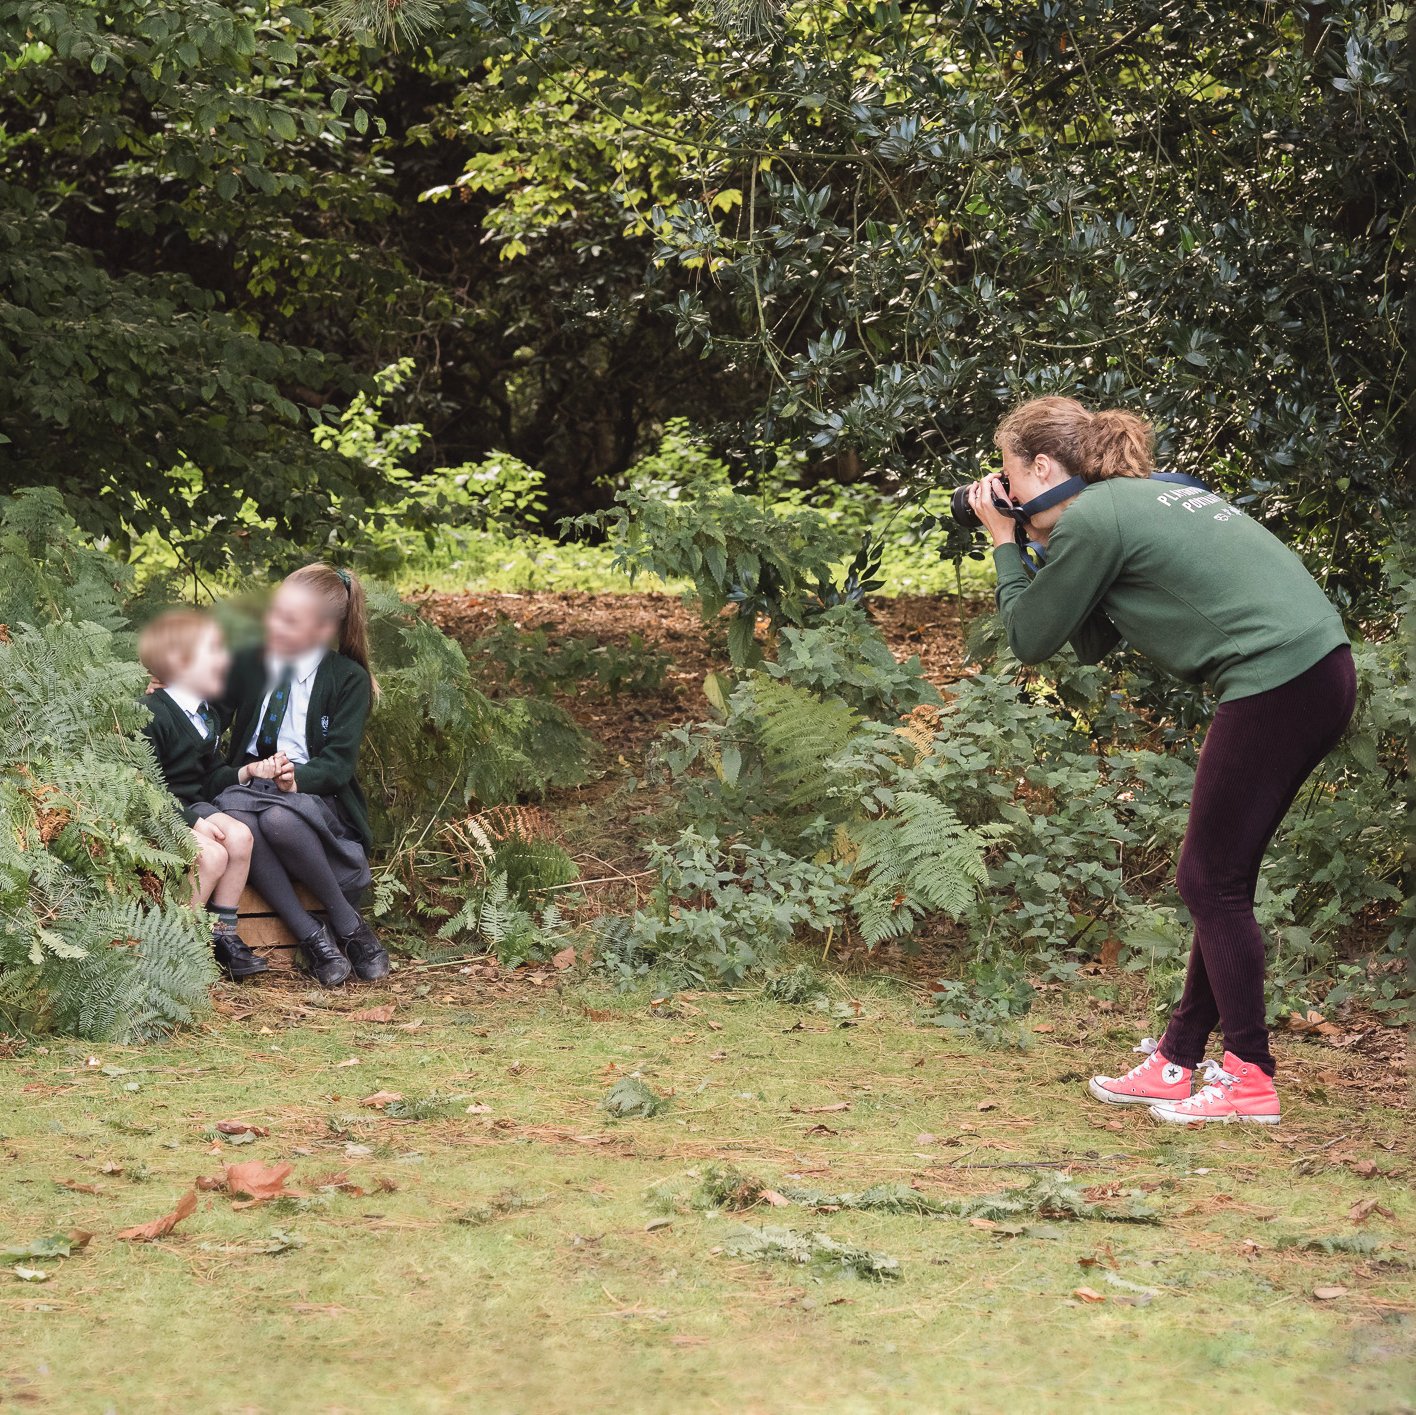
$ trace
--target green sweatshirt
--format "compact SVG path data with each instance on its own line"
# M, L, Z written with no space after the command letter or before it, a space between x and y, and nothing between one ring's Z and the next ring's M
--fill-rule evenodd
M1050 537L1046 564L1031 578L1016 545L997 547L998 606L1013 652L1026 664L1045 660L1070 641L1083 663L1096 663L1122 639L1181 680L1209 682L1225 701L1264 692L1287 682L1348 641L1341 619L1297 556L1260 525L1211 492L1150 479L1115 478L1090 485L1064 511Z

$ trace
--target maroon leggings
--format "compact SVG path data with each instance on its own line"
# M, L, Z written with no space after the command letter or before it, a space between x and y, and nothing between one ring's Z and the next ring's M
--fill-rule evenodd
M1226 1049L1272 1076L1276 1068L1269 1047L1264 994L1265 943L1253 911L1259 869L1268 843L1308 776L1339 740L1353 712L1356 685L1351 650L1344 644L1292 680L1268 691L1222 703L1217 709L1199 757L1188 824L1177 873L1178 890L1193 919L1194 941L1183 994L1159 1047L1166 1058L1186 1067L1197 1067L1215 1025L1220 1025Z

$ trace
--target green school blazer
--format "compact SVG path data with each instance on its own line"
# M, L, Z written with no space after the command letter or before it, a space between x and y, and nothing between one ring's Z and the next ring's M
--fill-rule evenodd
M335 798L368 850L372 837L366 801L356 776L359 752L371 701L371 681L366 669L340 653L330 652L322 660L315 674L305 732L311 760L295 768L296 783L301 792ZM232 725L226 763L214 774L215 791L236 783L238 768L250 759L246 752L267 687L263 649L256 647L236 653L223 702L223 720Z
M184 818L190 826L197 820L192 808L210 801L216 790L213 786L215 773L221 769L217 738L204 739L175 701L163 690L157 690L141 699L151 715L142 731L152 744L167 787L181 809Z

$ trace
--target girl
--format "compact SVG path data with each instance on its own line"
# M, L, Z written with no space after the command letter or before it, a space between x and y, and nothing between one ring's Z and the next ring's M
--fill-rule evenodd
M1264 1007L1264 942L1252 906L1265 847L1308 776L1339 740L1354 709L1356 672L1342 622L1298 557L1268 532L1210 491L1152 479L1152 443L1149 425L1125 411L1090 412L1074 400L1049 396L1011 411L996 431L1006 482L990 475L972 486L969 504L994 540L999 610L1013 650L1025 664L1045 660L1070 641L1084 663L1096 663L1122 639L1182 679L1212 683L1221 698L1200 754L1176 884L1194 922L1195 936L1184 993L1159 1044L1142 1043L1147 1058L1123 1077L1093 1077L1091 1095L1111 1104L1148 1104L1156 1119L1185 1126L1212 1120L1277 1124L1280 1114ZM1031 579L1014 537L1014 521L991 504L994 493L1022 507L1028 537L1046 547L1046 563ZM1206 1084L1192 1096L1192 1074L1217 1023L1226 1046L1222 1068L1207 1062Z
M278 586L265 617L265 644L235 657L224 706L232 725L227 765L219 769L217 807L252 829L250 880L298 939L303 964L324 987L339 987L353 971L363 980L381 979L389 973L388 955L351 902L371 883L367 852L371 839L365 800L355 775L361 739L376 686L369 669L367 608L363 586L351 573L316 563L296 571ZM303 883L325 906L327 923L323 925L300 904L292 881Z

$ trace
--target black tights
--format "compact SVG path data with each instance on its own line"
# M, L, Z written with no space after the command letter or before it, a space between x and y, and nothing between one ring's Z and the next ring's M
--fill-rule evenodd
M275 805L258 814L233 811L229 814L249 827L253 842L248 880L273 908L297 939L307 938L318 929L319 923L298 900L293 881L298 880L314 893L326 910L328 921L336 936L349 936L359 925L360 917L340 888L316 831L296 813Z

